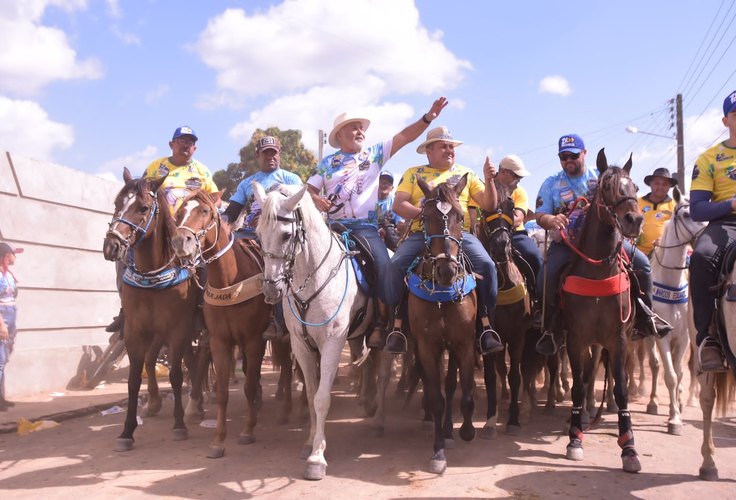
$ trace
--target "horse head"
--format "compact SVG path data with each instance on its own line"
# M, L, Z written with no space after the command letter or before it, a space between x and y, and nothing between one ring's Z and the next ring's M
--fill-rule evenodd
M116 197L114 214L105 237L103 248L103 254L106 260L115 261L122 260L130 248L134 247L150 235L152 224L160 210L166 211L166 206L159 207L158 198L158 190L165 180L165 176L156 180L148 180L143 178L133 179L128 169L124 168L123 172L124 186Z
M497 263L502 263L508 261L511 257L512 248L511 243L511 231L513 230L514 218L514 203L509 188L499 182L495 182L498 200L498 204L496 212L485 217L484 224L484 230L489 250L493 259Z
M461 267L462 243L462 234L464 219L464 212L458 200L458 196L467 185L467 174L453 187L444 182L433 189L422 179L417 176L417 183L424 194L425 200L421 214L423 223L426 243L425 262L430 261L433 272L432 273L438 284L442 286L449 286L453 284Z
M316 210L305 186L294 192L295 186L282 185L276 190L272 190L267 194L261 184L253 181L253 191L256 199L263 209L255 231L260 241L264 263L263 294L266 303L275 304L281 301L292 276L295 257L304 249L305 235L304 216L302 206L306 209L311 203L311 209Z
M175 215L177 229L172 241L172 245L177 256L181 259L195 260L204 257L204 253L214 249L218 242L221 230L220 216L216 206L222 195L222 191L210 194L197 190L190 194L182 203Z
M624 167L609 166L603 148L597 155L597 165L600 175L596 192L592 207L600 220L617 228L625 238L633 238L638 236L643 222L643 215L638 205L637 196L637 187L629 175L632 165L632 157L630 156Z

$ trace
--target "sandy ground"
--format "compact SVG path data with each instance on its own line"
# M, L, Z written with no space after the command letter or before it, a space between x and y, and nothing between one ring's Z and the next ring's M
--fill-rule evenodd
M348 391L347 370L343 370L335 388L327 428L327 478L316 483L302 479L304 463L298 456L308 431L295 415L287 426L275 424L280 403L274 400L276 375L267 365L264 369L264 401L255 444L246 446L236 444L245 405L240 382L230 386L229 429L226 454L222 459L206 459L207 447L214 430L190 423L188 440L175 442L170 436L172 401L166 401L160 416L145 419L137 431L134 450L124 453L113 452L114 440L121 431L124 413L103 415L98 411L121 401L125 394L124 374L94 391L65 391L63 395L42 394L20 400L15 408L0 414L5 429L21 416L34 420L48 414L70 411L67 417L95 404L97 411L62 421L58 427L21 436L16 433L0 433L0 488L2 499L23 498L246 498L256 496L290 498L318 495L331 498L456 497L515 498L736 498L736 422L733 417L721 419L715 424L716 459L720 472L720 482L699 481L701 433L700 408L687 406L684 411L685 428L681 437L666 434L664 382L660 381L660 416L645 414L646 398L634 398L630 406L643 470L637 474L623 473L616 438L616 414L605 414L603 424L586 434L584 462L571 462L564 458L567 436L564 429L569 412L569 400L559 404L553 414L545 414L540 406L518 436L505 435L500 424L498 438L464 443L457 438L457 447L447 451L448 469L441 477L426 472L432 449L430 433L420 423L418 399L407 405L391 396L384 437L373 437L366 419L362 418L355 396ZM475 416L476 429L483 425L485 397L478 386ZM207 405L207 419L215 418L215 405Z

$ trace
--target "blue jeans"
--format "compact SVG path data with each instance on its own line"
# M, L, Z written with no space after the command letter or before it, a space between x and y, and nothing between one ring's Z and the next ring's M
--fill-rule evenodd
M479 307L481 313L492 317L496 304L498 289L497 277L495 264L479 240L473 234L462 232L463 239L462 248L470 261L473 271L481 275L483 279L477 281L478 303L485 306L486 311ZM399 246L391 259L385 279L384 286L389 307L394 308L400 303L406 293L405 276L410 265L425 246L425 235L421 232L414 232Z
M529 265L532 269L527 269L527 266L522 264L519 268L525 277L529 286L534 286L543 264L543 259L540 250L534 241L528 235L526 231L516 231L512 233L512 247L519 252L521 256Z
M544 287L543 282L545 271L547 275L547 304L556 304L556 293L559 288L559 283L561 271L569 262L573 255L573 251L565 244L560 242L552 242L547 252L547 263L537 277L537 285L536 294L538 300L542 300ZM631 260L634 271L637 275L651 275L651 270L650 262L646 255L631 244L629 240L624 240L623 247ZM643 280L639 279L643 291L648 297L651 298L651 280ZM651 304L650 298L647 305Z
M0 396L4 398L5 367L7 364L12 351L17 332L16 320L17 314L16 306L0 306L0 314L7 327L9 334L9 338L6 340L0 341Z
M390 259L386 245L378 232L377 226L369 223L357 220L340 220L341 223L354 234L362 236L367 240L374 262L377 276L374 293L382 302L387 303L387 301L384 284L386 280L386 275L390 261Z

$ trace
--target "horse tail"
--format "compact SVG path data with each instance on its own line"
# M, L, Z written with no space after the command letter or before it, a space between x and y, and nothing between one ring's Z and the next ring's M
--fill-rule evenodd
M736 397L736 381L732 372L720 372L714 373L715 377L715 384L716 398L714 408L716 416L723 416L730 412L734 404Z

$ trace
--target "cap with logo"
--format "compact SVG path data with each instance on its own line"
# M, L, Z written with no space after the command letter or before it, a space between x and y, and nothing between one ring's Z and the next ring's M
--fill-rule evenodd
M180 137L185 136L191 136L195 142L199 139L198 138L192 128L188 126L181 126L176 129L172 137L172 141Z
M584 142L580 136L575 134L570 134L562 136L559 140L559 153L565 152L578 153L582 152L585 148Z
M736 110L736 90L729 95L729 96L725 98L723 105L724 116L726 116L732 111Z
M530 172L526 169L524 164L521 158L516 155L512 154L503 158L499 163L499 170L503 169L508 170L514 173L520 177L524 177L530 175Z
M256 151L261 152L267 149L273 149L279 152L281 148L281 146L279 138L272 136L266 136L259 139L256 144Z

